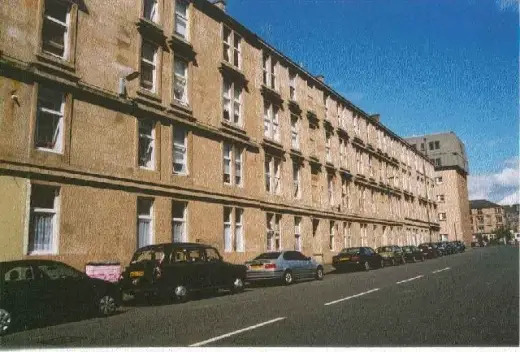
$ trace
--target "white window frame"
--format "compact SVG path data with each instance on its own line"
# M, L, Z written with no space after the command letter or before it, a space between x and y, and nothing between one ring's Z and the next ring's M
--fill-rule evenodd
M189 62L175 55L174 60L174 73L173 92L173 96L174 100L182 105L188 106L189 104L188 84L189 84ZM176 69L177 63L184 65L184 72L181 74L178 73ZM182 92L182 96L179 98L176 97L176 87L178 86L183 88Z
M291 147L296 150L300 149L299 133L300 127L300 120L299 116L295 114L291 114Z
M280 141L280 135L279 112L279 107L274 104L270 101L264 100L264 111L263 115L264 125L264 137L271 139L278 142Z
M301 232L301 225L302 217L296 216L294 218L294 231L295 241L294 250L302 252L301 251L303 250L303 246Z
M275 213L266 213L266 223L267 227L266 232L266 246L268 252L274 251L278 251L282 250L282 246L281 225L280 227L281 219L281 214ZM278 240L278 245L276 244Z
M155 121L147 119L138 119L138 131L139 136L138 145L138 164L140 168L151 170L155 170ZM141 144L144 139L148 141L148 149L147 154L149 154L149 160L145 162L141 159ZM150 127L149 134L148 131L144 131L144 129Z
M277 70L277 61L270 55L266 53L263 53L263 84L269 88L278 91Z
M188 207L188 203L182 201L172 200L172 212L171 216L172 220L172 242L176 242L175 239L175 234L174 230L175 228L175 224L180 224L182 231L181 237L179 242L188 242L188 232L187 223ZM175 212L176 205L182 207L182 218L174 216Z
M36 120L34 143L37 150L39 150L61 154L63 151L63 137L64 119L65 103L66 99L64 94L55 90L40 86L38 94L38 104ZM39 126L42 122L42 119L51 118L47 115L51 115L53 119L58 119L55 130L53 133L53 140L55 140L52 148L38 146L38 136ZM57 92L61 98L60 110L54 110L43 107L42 100L48 97L53 97ZM51 94L45 94L46 92Z
M27 247L27 255L39 255L58 254L59 240L59 226L61 199L60 195L61 191L60 187L36 184L30 184L29 209L30 220L31 226L29 227ZM34 218L38 215L43 215L52 216L51 223L52 227L50 235L48 235L50 244L42 245L49 248L35 248L37 247L34 228ZM54 193L53 208L32 207L32 198L34 195L34 189L39 187L53 189Z
M335 251L335 222L331 220L329 223L329 250L333 252Z
M343 222L343 228L344 242L344 246L345 248L349 248L352 247L351 225L351 223L349 222Z
M173 128L173 137L172 135L173 143L173 161L172 170L173 174L178 175L189 175L188 166L188 131L184 127L176 124ZM182 144L176 141L176 132L181 131L183 135L183 142ZM182 164L176 162L175 158L176 152L182 153L183 157ZM184 171L175 171L175 164L183 165Z
M224 184L240 186L244 185L243 184L243 158L244 148L238 146L232 143L224 142L223 145L223 180ZM229 175L226 171L226 163L230 164L229 165ZM226 155L226 146L230 147L229 148L229 155ZM226 175L228 175L229 182L226 182Z
M326 137L325 149L326 155L326 161L330 163L332 163L332 159L331 146L332 135L329 131L325 133Z
M265 157L264 168L269 168L265 170L265 174L266 182L269 178L269 191L266 186L266 192L273 194L281 194L281 158L272 155L266 154Z
M243 117L242 119L243 111L242 101L243 99L243 88L240 84L228 79L229 78L224 78L222 88L222 98L223 110L222 119L228 123L230 123L239 127L243 127ZM238 115L235 114L235 111L238 106ZM226 118L226 113L227 111L228 118Z
M340 167L345 167L346 165L346 140L340 137L339 140L339 148L340 154L339 152L340 160Z
M301 185L301 164L293 161L293 197L297 199L300 199L302 194Z
M446 221L447 218L446 213L447 212L440 212L438 213L439 217L439 221Z
M138 222L137 231L138 236L137 241L137 247L140 248L154 243L154 200L150 198L138 197L137 200L137 218ZM149 202L149 213L139 213L139 202ZM140 232L140 228L139 224L142 222L148 222L149 226L149 234L143 234ZM141 246L139 246L140 242L143 240L142 236L147 236L145 243Z
M71 15L71 6L67 5L63 2L55 0L45 0L44 5L44 19L42 27L42 51L52 56L57 57L63 60L67 60L70 55L70 45ZM63 55L58 55L52 52L44 50L44 42L46 42L44 37L45 29L45 21L47 20L63 28L63 41L64 45L63 50ZM58 3L58 6L63 6L67 8L67 10L65 18L65 22L51 16L45 14L45 9L50 2Z
M293 101L297 101L298 97L297 92L297 88L296 90L297 84L298 74L294 71L293 70L289 70L289 95L291 100Z
M144 0L143 3L143 12L142 17L147 20L155 23L159 23L160 18L159 15L159 7L158 0ZM150 10L150 14L146 13L147 8L148 6Z
M141 59L140 57L141 65L141 73L143 72L143 66L147 66L151 67L152 71L152 76L151 89L144 85L144 81L143 79L144 75L141 74L140 86L141 88L156 94L158 86L157 77L158 57L158 53L159 49L157 45L149 41L143 39L141 46ZM145 58L143 54L145 45L149 45L149 46L154 48L153 56L152 60Z
M222 39L223 45L223 52L226 53L227 51L228 59L230 60L226 60L226 57L224 53L223 59L230 64L240 69L242 68L242 62L241 49L242 37L235 32L227 26L223 26L223 30L222 34L223 40ZM229 35L226 39L226 31L229 31Z
M328 198L329 206L334 206L334 175L330 173L327 173L327 182Z
M175 16L174 31L175 35L176 35L182 38L187 41L189 41L189 28L190 30L189 15L190 11L189 6L189 2L184 0L175 0ZM185 35L184 35L178 31L177 32L178 23L181 23L184 22L185 30ZM178 5L179 3L183 3L185 5L186 9L186 13L184 14L179 11L178 10Z

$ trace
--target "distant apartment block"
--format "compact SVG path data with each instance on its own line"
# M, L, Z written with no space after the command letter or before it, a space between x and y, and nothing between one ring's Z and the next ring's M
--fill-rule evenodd
M485 200L470 200L471 214L471 221L474 234L489 234L496 230L506 227L506 221L504 208L498 204Z
M472 234L470 219L467 180L467 176L469 171L467 158L464 145L460 139L452 132L404 138L409 144L424 155L431 160L435 167L435 180L436 186L434 192L435 199L438 206L438 218L440 225L440 239L445 240L463 240L467 243L471 242Z
M512 205L508 205L504 206L503 207L505 213L506 221L506 225L509 230L511 230L516 233L520 231L519 217L520 209L520 204L516 204Z

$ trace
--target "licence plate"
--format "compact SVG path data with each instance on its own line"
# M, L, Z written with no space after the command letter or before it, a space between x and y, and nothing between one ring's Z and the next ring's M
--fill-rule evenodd
M340 261L348 261L351 259L349 258L340 258Z
M251 266L250 269L253 270L263 270L264 266L263 268L263 265L258 265L254 266Z
M130 277L140 277L144 276L144 271L132 271L134 272L130 272Z

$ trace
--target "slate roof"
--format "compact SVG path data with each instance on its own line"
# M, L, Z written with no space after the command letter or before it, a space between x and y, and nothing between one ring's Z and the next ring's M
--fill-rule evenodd
M501 206L495 203L489 201L487 200L481 199L479 200L470 200L470 207L471 209L475 209L494 208L501 207Z

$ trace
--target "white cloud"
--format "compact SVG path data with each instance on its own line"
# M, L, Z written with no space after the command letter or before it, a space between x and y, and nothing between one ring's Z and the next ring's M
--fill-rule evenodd
M470 199L486 199L504 205L518 203L520 202L520 195L519 191L520 181L519 160L518 156L505 161L502 168L498 173L475 175L470 175L468 181L468 190Z
M509 9L518 10L520 0L496 0L496 3L500 10L501 11L503 11Z

